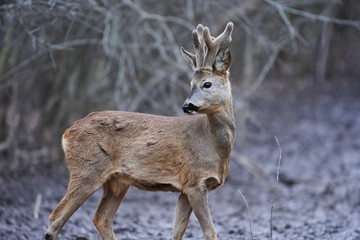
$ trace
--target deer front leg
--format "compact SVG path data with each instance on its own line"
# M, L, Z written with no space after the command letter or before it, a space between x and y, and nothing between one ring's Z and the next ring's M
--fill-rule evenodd
M173 240L181 240L184 234L189 221L190 216L192 211L188 198L185 193L181 193L178 199L178 200L176 208L176 214L174 226L174 231Z
M202 231L203 234L206 240L217 240L217 236L216 232L211 216L208 204L208 190L201 187L197 187L195 188L189 189L186 193L190 204L200 224Z

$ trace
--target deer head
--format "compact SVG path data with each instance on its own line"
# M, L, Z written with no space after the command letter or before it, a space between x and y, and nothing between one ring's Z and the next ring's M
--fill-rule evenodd
M231 102L231 87L228 79L230 64L231 66L231 57L229 49L224 44L231 42L231 35L233 28L233 23L229 22L224 30L219 36L215 38L210 35L209 28L199 24L196 29L192 33L193 43L195 51L195 54L190 53L183 48L181 48L182 55L194 71L194 76L191 82L191 91L183 106L183 111L188 114L200 113L211 114L221 111L223 107L227 107Z

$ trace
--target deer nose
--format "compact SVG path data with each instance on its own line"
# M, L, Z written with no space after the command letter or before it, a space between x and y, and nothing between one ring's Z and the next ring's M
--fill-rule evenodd
M198 109L200 108L196 106L191 103L187 104L184 104L182 108L185 114L186 113L190 113L196 111L200 110Z

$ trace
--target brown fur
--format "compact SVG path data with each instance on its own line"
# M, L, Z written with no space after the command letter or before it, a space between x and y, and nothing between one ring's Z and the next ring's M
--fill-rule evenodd
M209 191L217 188L223 184L229 171L229 160L235 137L235 130L230 83L228 79L228 63L222 70L210 71L196 71L192 82L192 86L196 93L190 95L185 104L190 102L199 107L199 112L207 115L176 117L157 116L148 114L114 111L95 112L78 121L63 133L62 144L70 174L70 180L67 192L59 204L50 215L48 229L45 235L45 239L56 239L59 232L68 219L87 198L103 185L104 192L93 220L95 225L103 239L116 239L112 229L113 220L116 212L129 187L134 186L142 190L157 191L172 191L181 193L177 205L173 239L182 239L189 219L190 214L193 210L200 223L205 239L216 239L216 232L211 217L207 201L207 195ZM201 90L204 81L210 81L213 86L210 90Z

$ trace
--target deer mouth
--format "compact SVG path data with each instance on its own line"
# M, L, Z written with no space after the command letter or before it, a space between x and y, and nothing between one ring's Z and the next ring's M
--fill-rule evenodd
M184 113L192 115L193 114L197 113L200 107L196 106L191 103L187 104L184 104L182 108L184 112Z

